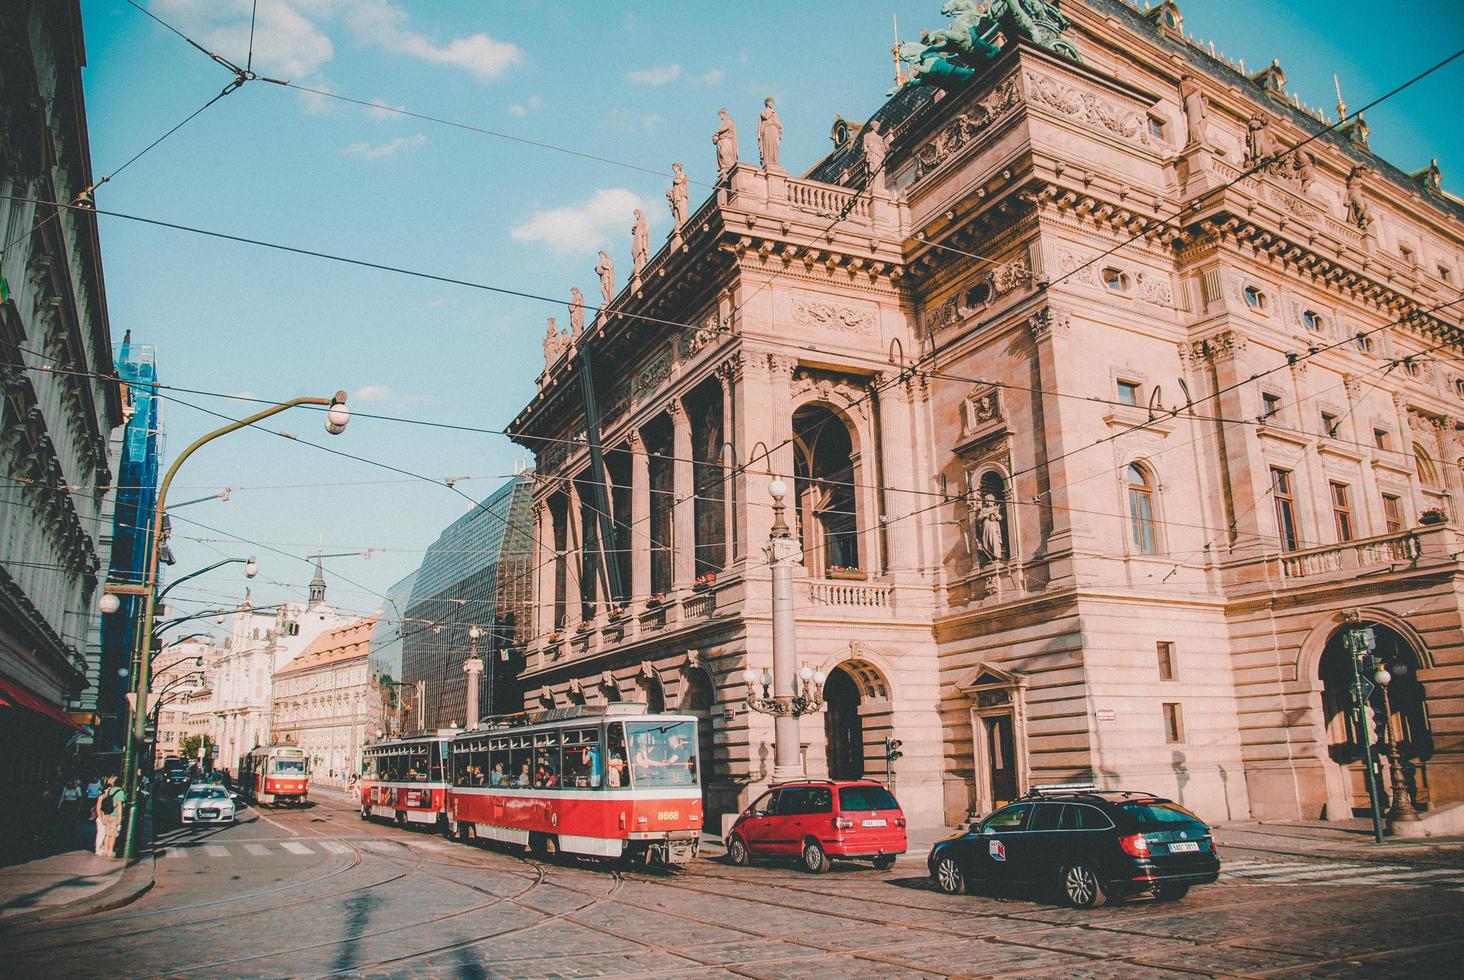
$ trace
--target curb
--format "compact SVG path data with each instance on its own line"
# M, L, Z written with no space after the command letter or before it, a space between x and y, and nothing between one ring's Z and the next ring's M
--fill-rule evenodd
M0 932L44 922L72 919L114 910L131 904L151 890L155 884L155 857L150 853L123 868L118 880L95 895L69 904L48 909L37 909L0 918Z

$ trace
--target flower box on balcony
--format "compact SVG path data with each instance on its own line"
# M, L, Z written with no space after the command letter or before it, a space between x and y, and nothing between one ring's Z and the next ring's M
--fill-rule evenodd
M1445 523L1447 519L1446 513L1440 508L1430 508L1421 512L1419 516L1419 522L1423 525L1436 525Z
M665 594L657 593L648 597L645 603L646 609L656 609L665 604L666 600Z
M693 584L693 591L700 592L708 590L715 586L716 582L716 573L707 573L696 578Z
M619 605L613 605L607 608L607 617L610 622L615 622L625 617L626 613L626 607Z
M840 580L863 581L869 577L864 569L855 567L832 566L827 571L827 577L834 580Z

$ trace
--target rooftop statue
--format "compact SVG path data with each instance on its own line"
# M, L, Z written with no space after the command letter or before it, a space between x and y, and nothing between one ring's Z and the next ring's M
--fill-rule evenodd
M649 252L649 224L641 209L634 209L635 220L632 227L633 245L632 251L633 257L633 273L638 278L647 264Z
M673 163L673 183L671 188L665 193L673 214L673 233L679 230L685 223L687 219L689 198L688 187L688 180L681 163Z
M720 123L712 138L715 148L719 182L725 180L737 163L738 155L737 136L735 124L725 108L718 111Z
M902 59L914 63L910 79L904 84L953 88L970 78L1003 49L996 44L998 36L1008 43L1020 39L1078 63L1083 61L1074 46L1060 36L1070 25L1054 0L947 0L940 12L952 20L947 28L930 32L922 31L921 42L907 42L898 46L897 52Z
M780 147L783 127L774 108L774 99L770 97L765 100L765 107L761 114L758 132L758 141L761 165L764 170L780 169Z
M610 305L615 292L614 263L605 251L601 250L598 254L598 261L594 271L599 276L602 298L602 311Z
M583 295L579 287L571 287L571 301L569 305L570 319L570 329L565 332L571 336L577 336L584 331L585 308Z

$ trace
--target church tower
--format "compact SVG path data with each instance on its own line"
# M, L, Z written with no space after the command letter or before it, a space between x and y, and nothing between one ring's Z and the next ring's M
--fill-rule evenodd
M320 560L318 557L316 563L315 573L309 585L309 594L307 609L312 608L325 602L326 585Z

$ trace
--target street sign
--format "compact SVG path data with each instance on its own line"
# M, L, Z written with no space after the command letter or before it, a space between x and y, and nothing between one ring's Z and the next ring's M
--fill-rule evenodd
M1361 705L1366 703L1375 689L1373 682L1366 678L1359 676L1355 684L1352 689L1352 693L1354 704Z
M146 703L146 713L150 713L157 706L159 694L152 692L148 692ZM135 712L136 708L136 696L135 692L128 692L126 696L130 712Z
M1096 710L1096 719L1100 722L1112 722L1116 721L1117 715L1116 709L1106 708L1101 708Z

